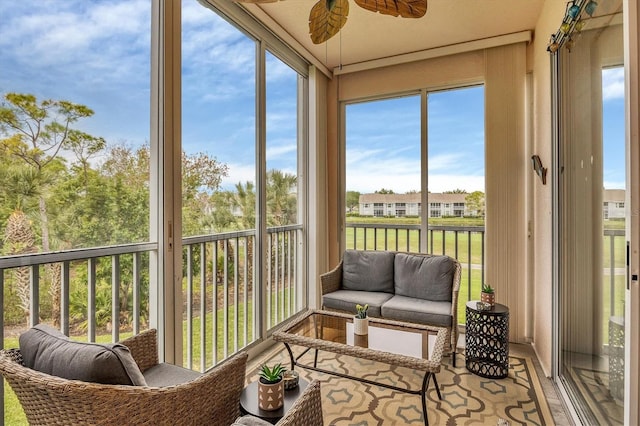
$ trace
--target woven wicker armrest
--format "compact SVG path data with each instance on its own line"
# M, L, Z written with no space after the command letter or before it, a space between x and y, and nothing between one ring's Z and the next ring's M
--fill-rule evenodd
M301 425L310 426L323 426L323 419L321 399L320 381L314 380L309 385L287 413L277 424L279 426L297 426Z
M458 337L458 299L460 286L461 276L461 265L456 259L455 262L456 268L454 272L452 291L452 325L450 333L449 351L453 354L456 350Z
M4 354L0 354L0 371L15 392L24 410L29 424L48 425L86 424L97 425L130 424L163 424L180 425L203 424L232 424L239 414L239 402L244 383L247 353L240 353L210 370L194 381L175 386L159 388L138 386L108 385L70 380L48 375L22 366Z
M158 364L157 330L153 329L149 329L129 338L121 341L122 344L128 347L135 361L142 372Z
M343 262L341 261L334 269L320 276L321 280L322 288L322 295L330 293L338 290L341 288L342 280L342 270Z

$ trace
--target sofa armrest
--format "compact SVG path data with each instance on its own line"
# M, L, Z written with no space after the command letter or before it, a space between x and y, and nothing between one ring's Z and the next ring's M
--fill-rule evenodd
M342 284L342 270L343 262L341 261L334 269L320 276L321 280L322 290L322 295L324 295L336 291L340 289Z
M128 347L141 372L143 372L150 368L158 364L157 330L153 329L149 329L131 337L121 341L120 343Z
M299 425L312 426L323 426L323 419L321 399L320 381L314 380L309 385L287 413L277 424L279 426L295 426Z
M461 266L459 261L455 260L455 268L453 280L452 293L452 304L451 308L452 320L451 339L450 343L452 352L455 352L457 346L458 334L458 300L461 278Z

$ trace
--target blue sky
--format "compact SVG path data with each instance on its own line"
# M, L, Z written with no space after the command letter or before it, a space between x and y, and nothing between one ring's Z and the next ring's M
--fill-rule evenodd
M64 99L85 104L95 110L95 116L80 123L78 127L112 143L125 143L134 147L149 140L150 0L24 0L18 1L0 0L0 93L13 92L33 93L40 98ZM187 153L206 152L229 166L229 176L222 184L227 188L241 181L254 180L255 100L254 44L242 33L194 0L183 0L183 148ZM384 187L399 192L420 189L419 130L419 96L352 105L347 108L347 189L368 192ZM470 190L483 189L483 160L482 87L429 94L429 190L437 192L459 188ZM267 166L295 174L296 167L295 72L273 56L267 55ZM624 141L622 105L623 87L622 74L618 69L604 73L605 187L617 187L624 182Z
M365 192L373 192L383 188L392 190L397 193L420 190L420 154L420 95L347 105L346 148L347 188ZM433 192L461 189L469 191L484 190L484 128L483 123L484 91L482 86L428 93L428 189Z

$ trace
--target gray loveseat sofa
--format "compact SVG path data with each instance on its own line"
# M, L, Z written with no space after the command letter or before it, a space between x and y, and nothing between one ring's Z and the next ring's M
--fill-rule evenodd
M436 255L382 251L346 250L338 267L321 276L323 309L354 313L356 304L369 304L369 316L415 323L445 327L450 330L449 347L444 349L451 354L454 367L455 365L455 351L458 337L457 308L461 269L460 263L455 259L445 255Z

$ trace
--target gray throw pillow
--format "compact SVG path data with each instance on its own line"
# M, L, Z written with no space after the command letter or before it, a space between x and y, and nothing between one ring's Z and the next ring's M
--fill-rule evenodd
M395 263L394 267L395 291L396 295L411 297L434 301L452 301L452 294L453 280L455 269L455 261L451 258L447 256L423 256L397 253L395 257Z
M78 342L71 340L59 331L44 324L40 324L20 335L19 342L25 366L38 371L55 376L73 380L106 384L137 385L146 386L146 382L128 348L121 344L102 344Z
M342 285L343 289L350 290L381 292L393 293L394 289L394 285L393 281L394 275L394 252L374 251L346 250L343 257L343 280Z

